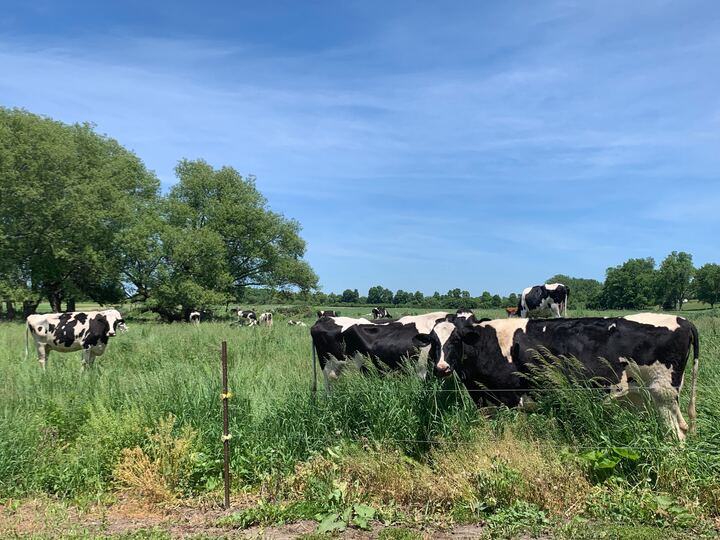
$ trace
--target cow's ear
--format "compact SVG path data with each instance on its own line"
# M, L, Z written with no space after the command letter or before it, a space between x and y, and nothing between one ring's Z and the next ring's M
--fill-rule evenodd
M432 344L432 340L430 335L425 333L419 333L416 337L417 340L424 345L430 345Z
M449 314L446 316L446 320L451 323L455 323L457 316L456 314Z
M479 333L470 325L465 325L457 330L463 343L470 345L474 345L479 339Z

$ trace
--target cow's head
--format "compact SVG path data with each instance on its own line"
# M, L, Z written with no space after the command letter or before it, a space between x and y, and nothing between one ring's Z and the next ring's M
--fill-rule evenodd
M458 368L462 360L463 352L463 344L457 330L456 323L459 319L453 316L449 316L446 320L440 322L435 325L429 334L419 334L418 339L422 342L430 345L429 357L433 365L435 375L439 377L445 377L449 375Z
M127 328L120 312L114 309L104 310L102 313L105 317L108 323L108 336L115 336L117 331L121 331L126 332Z

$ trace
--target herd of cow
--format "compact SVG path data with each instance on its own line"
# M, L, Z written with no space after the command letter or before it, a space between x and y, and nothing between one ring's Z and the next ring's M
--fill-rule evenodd
M684 318L666 314L644 313L622 317L597 317L566 319L568 289L559 283L528 288L523 292L517 312L518 318L494 319L477 319L469 310L459 310L455 313L438 312L390 320L343 317L324 313L310 330L312 342L328 386L351 361L363 369L363 358L369 358L379 370L394 370L411 360L417 374L424 379L429 364L438 378L456 373L477 405L501 404L513 407L528 407L533 390L532 375L545 360L543 355L576 359L582 367L582 375L614 397L625 397L635 404L645 403L645 395L680 440L694 429L696 414L696 385L698 368L699 342L696 326ZM679 397L684 380L684 373L691 347L693 351L692 389L688 412L690 427L685 421L680 410ZM556 315L554 319L527 319L530 310L548 308Z
M679 439L694 428L699 348L698 334L694 325L684 318L667 314L645 313L622 317L600 317L565 319L569 290L563 284L547 284L524 289L517 310L509 310L507 319L477 319L470 310L459 310L455 313L438 312L392 319L385 308L373 308L372 319L343 317L334 311L318 311L318 320L310 329L313 345L313 358L317 354L327 387L350 362L362 368L366 357L380 370L396 370L409 361L420 378L424 379L430 365L436 377L458 376L477 405L492 404L528 407L533 390L530 376L544 359L539 355L547 353L556 357L575 358L584 369L584 375L616 398L623 396L636 403L643 402L645 393ZM127 329L121 314L114 309L100 311L55 313L27 317L26 356L29 334L33 335L40 364L45 368L49 351L68 352L82 350L84 367L90 367L96 357L104 353L110 336ZM684 380L684 373L691 347L693 351L692 387L688 413L690 426L685 421L680 411L679 396ZM273 324L273 313L237 310L238 320L252 326ZM526 319L530 311L546 308L556 316L552 319ZM193 311L188 319L196 325L200 320L200 312ZM302 321L289 320L289 325L306 326Z

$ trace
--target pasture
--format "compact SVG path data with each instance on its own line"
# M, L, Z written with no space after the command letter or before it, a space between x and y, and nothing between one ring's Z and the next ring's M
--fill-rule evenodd
M420 526L440 529L466 523L481 523L484 535L501 536L552 531L559 536L592 538L600 530L647 530L647 535L712 535L720 520L720 313L700 311L682 313L698 326L701 342L698 394L698 432L682 445L665 438L663 425L649 412L630 411L618 403L604 401L594 390L570 380L554 381L538 393L539 410L531 415L512 410L480 411L455 380L423 382L400 373L382 377L345 376L328 396L322 389L321 373L317 397L311 395L311 343L308 328L286 326L287 317L277 316L274 327L241 327L225 322L168 325L128 320L129 332L113 338L93 370L82 372L79 353L51 353L46 374L39 369L31 339L29 358L24 358L25 337L23 324L0 324L0 495L7 518L13 505L40 498L60 505L84 507L129 498L157 505L211 505L221 501L220 341L228 341L230 371L233 496L237 510L214 524L225 532L248 527L308 519L320 520L326 530L339 532L349 525L360 527L406 527L409 539ZM370 308L339 308L344 316L366 315ZM476 311L476 316L504 317L502 310ZM687 412L688 383L683 391L682 413ZM570 317L596 314L572 311ZM412 312L391 309L393 316Z

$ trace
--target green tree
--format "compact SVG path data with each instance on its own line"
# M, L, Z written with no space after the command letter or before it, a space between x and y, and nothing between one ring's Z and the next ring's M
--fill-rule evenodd
M720 302L720 264L708 263L697 269L695 277L695 287L698 300L710 304L713 308L716 303Z
M655 263L653 258L646 258L642 259L630 259L621 265L606 269L606 279L599 297L599 305L606 309L641 309L653 303L655 296L654 292L655 282Z
M219 234L222 239L227 257L228 267L236 292L250 286L295 287L305 290L317 288L317 276L303 259L306 246L299 234L301 228L299 223L270 210L264 197L257 189L253 177L244 178L232 167L223 167L216 170L203 160L181 160L175 168L179 181L169 192L170 224L182 227L207 227Z
M392 291L381 286L375 286L370 288L367 295L369 304L392 304L394 295Z
M341 302L346 303L357 303L359 299L359 293L357 289L352 290L347 288L341 295Z
M414 297L413 297L412 293L407 292L400 289L395 292L393 300L393 304L407 304L411 302Z
M111 139L96 133L90 124L68 125L24 111L0 108L0 262L0 277L19 276L25 296L31 296L31 312L43 296L49 300L54 311L61 311L61 301L67 301L71 310L77 297L86 297L102 303L118 301L122 298L120 245L130 225L128 217L142 215L156 198L159 183L136 156Z
M674 251L663 260L657 273L656 283L657 299L664 309L682 309L683 300L687 297L695 270L692 261L692 255L685 252L678 252Z

